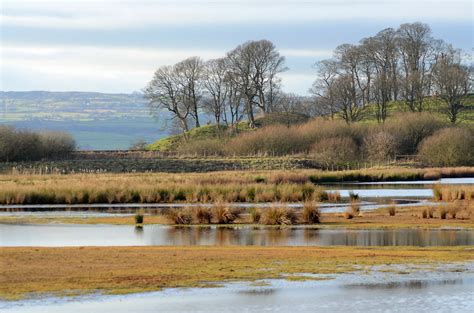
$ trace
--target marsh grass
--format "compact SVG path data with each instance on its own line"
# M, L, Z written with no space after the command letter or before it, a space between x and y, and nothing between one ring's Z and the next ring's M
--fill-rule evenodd
M305 202L302 211L302 222L306 224L315 224L320 223L321 219L321 212L318 206L313 202Z
M191 210L188 208L184 208L186 209L172 209L166 212L166 216L169 221L174 224L179 225L188 225L192 223L193 222L193 218Z
M198 224L211 224L212 222L213 216L213 212L211 208L207 207L198 207L194 209L194 215L195 219Z
M465 200L469 201L474 199L474 186L470 185L444 185L436 184L433 188L433 193L435 201L448 201Z
M396 214L396 208L395 206L391 206L387 208L387 213L388 211L389 216L395 216Z
M240 210L236 209L232 209L228 207L224 204L222 203L217 203L213 208L213 213L214 217L216 220L217 224L229 224L234 223L235 220L238 219L241 213Z
M265 209L263 215L263 223L267 225L292 225L297 223L297 216L295 210L290 208L284 207L270 207L272 208Z
M259 223L261 219L262 214L260 209L254 207L249 209L250 221L253 223Z
M421 179L426 175L441 177L455 177L469 175L474 175L474 168L453 168L449 169L380 169L353 171L325 172L314 170L303 170L294 172L284 171L230 171L226 172L170 174L165 173L117 174L79 174L57 175L0 175L0 204L81 204L104 203L166 203L177 202L212 203L220 201L231 202L303 202L307 201L330 202L340 202L341 198L339 193L330 193L314 183L349 181L388 181L396 179L404 180ZM457 199L473 200L473 186L434 186L435 190L440 190L437 199L449 201Z
M144 222L144 214L143 210L138 210L134 216L135 224L140 225L142 225Z

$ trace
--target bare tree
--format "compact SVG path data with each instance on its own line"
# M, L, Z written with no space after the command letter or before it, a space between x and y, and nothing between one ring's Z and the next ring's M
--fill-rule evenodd
M273 105L280 85L280 81L277 76L280 73L286 70L284 66L285 58L280 55L273 43L267 40L259 40L261 41L250 42L247 47L252 55L253 66L255 73L253 77L258 99L258 106L264 114L265 113L271 111Z
M462 64L461 61L461 52L449 46L448 46L446 50L438 59L433 68L433 72L432 74L434 86L437 95L447 106L445 111L451 123L456 124L459 120L459 114L464 107L463 102L472 90L472 68Z
M428 25L420 23L413 23L411 24L402 24L397 32L397 41L400 54L403 73L403 77L402 81L403 91L402 96L409 109L414 112L419 112L423 111L423 99L425 95L429 95L430 88L429 73L439 50L440 45L440 41L435 40L431 35L431 30Z
M264 40L258 41L249 41L239 46L227 54L230 73L229 77L235 87L237 87L245 102L245 108L249 121L250 127L255 127L255 111L259 110L264 113L270 111L274 103L276 95L280 85L280 81L277 75L286 69L284 66L284 58L277 51L274 45L270 41Z
M314 65L317 70L318 76L315 82L314 82L310 91L314 98L314 103L317 115L326 116L330 116L332 120L337 111L336 105L335 96L334 84L337 78L337 64L335 60L322 60Z
M397 60L398 56L395 38L396 38L396 33L393 29L389 28L379 32L376 36L362 40L362 46L368 59L372 63L375 73L373 83L373 99L376 104L376 116L378 121L381 122L385 121L387 114L387 105L392 99L396 99L398 94L397 79Z
M163 66L156 71L153 78L145 89L144 94L145 98L149 101L148 105L152 114L157 116L161 114L162 110L166 110L171 113L173 119L177 119L183 132L189 131L188 120L192 107L192 103L186 99L182 90L182 84L179 80L179 75L176 66Z
M204 102L204 108L209 112L213 114L217 127L220 127L222 120L224 116L228 90L226 83L227 72L225 59L219 59L211 60L205 63L203 75L203 86L207 97Z
M179 84L181 85L181 90L183 98L183 102L188 103L185 105L191 108L190 112L190 116L195 120L195 126L200 128L199 115L199 111L201 96L202 88L201 83L203 68L203 64L202 60L198 57L191 57L180 62L175 65L175 70L177 74Z
M336 107L339 113L346 123L349 123L357 121L361 118L361 115L363 108L360 104L360 100L361 96L354 92L353 77L350 75L344 75L338 77L334 83L335 97L335 101Z
M296 114L301 114L303 110L302 105L303 107L303 101L302 97L296 94L292 93L281 93L277 100L275 104L274 111L282 113L285 115L285 120L288 127L290 127L292 121L292 117Z
M249 48L250 41L246 43L238 46L227 54L227 58L229 61L229 71L228 79L233 88L236 88L239 92L243 99L245 104L245 110L248 117L250 127L255 128L255 123L254 110L255 100L257 93L255 84L256 76L255 70L252 64L252 54Z

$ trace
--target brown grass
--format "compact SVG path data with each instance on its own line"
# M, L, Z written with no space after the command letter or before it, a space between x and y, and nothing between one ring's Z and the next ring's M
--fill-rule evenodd
M261 247L78 247L76 248L0 248L0 293L0 297L6 299L16 299L26 297L30 294L40 295L47 294L65 295L99 292L116 294L156 290L172 287L195 287L208 286L224 281L236 280L241 281L249 281L260 279L283 278L285 274L296 275L300 273L326 274L354 271L358 266L366 267L385 264L430 264L472 261L474 257L473 250L467 247L417 248L398 247L374 248L334 247L329 248L309 247L279 247L275 248Z
M393 168L352 171L326 172L315 170L275 171L231 171L225 172L176 174L160 173L122 174L80 174L58 175L0 175L0 204L73 204L104 203L155 203L186 202L209 203L218 201L235 202L314 201L340 201L340 195L328 193L308 182L315 183L349 181L366 181L409 180L438 177L474 176L474 167L439 169L441 168L423 169ZM473 198L472 188L469 194L465 194L464 199Z

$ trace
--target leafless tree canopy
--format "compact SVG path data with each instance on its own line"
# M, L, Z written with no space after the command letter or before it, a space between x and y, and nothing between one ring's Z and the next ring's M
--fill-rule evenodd
M191 57L176 64L159 68L145 90L151 111L157 115L166 110L180 126L183 132L200 125L200 112L212 116L218 128L222 125L234 128L246 116L250 127L255 127L255 116L277 111L288 115L297 109L299 113L324 116L332 119L340 115L348 124L362 119L367 112L373 113L381 124L387 119L389 106L395 101L403 104L409 112L423 112L428 99L438 98L443 105L443 109L452 124L457 123L465 100L472 91L472 68L464 64L461 52L432 37L430 26L420 23L402 24L398 29L387 28L370 37L364 38L357 44L342 44L335 48L333 58L316 62L317 78L310 89L311 101L297 95L285 94L282 90L279 74L286 70L285 59L278 51L273 43L267 40L249 41L238 46L219 59L204 61L197 57Z
M349 123L360 119L364 108L369 104L374 104L375 114L379 122L384 122L388 113L387 107L391 101L402 100L408 110L414 112L424 111L427 97L437 95L445 102L446 112L452 123L456 123L463 100L472 90L472 69L462 64L462 60L459 53L441 40L432 37L430 26L420 23L403 24L396 30L390 28L382 30L374 36L362 39L358 45L342 44L335 49L333 58L316 63L317 78L310 90L317 113L333 118L336 113Z
M212 114L217 125L225 124L233 127L246 115L251 127L255 127L255 114L271 112L275 106L276 100L280 90L280 79L277 75L286 69L284 65L285 59L279 53L273 43L267 40L250 41L240 45L231 51L223 58L203 62L200 58L196 57L189 58L172 66L165 66L158 69L152 80L145 89L145 95L148 100L151 111L155 114L159 114L164 109L171 113L173 118L179 120L183 131L189 130L189 121L194 120L196 128L200 126L199 112L203 111Z

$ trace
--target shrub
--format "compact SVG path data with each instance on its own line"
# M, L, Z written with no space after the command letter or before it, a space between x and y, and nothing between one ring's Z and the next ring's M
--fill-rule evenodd
M441 119L430 113L423 112L421 113L408 113L398 114L387 120L384 126L386 131L393 136L396 143L397 150L396 154L406 154L408 155L417 153L418 146L424 139L430 136L446 125Z
M0 161L26 161L39 160L43 158L61 158L66 156L72 152L75 148L75 141L70 135L60 132L49 132L37 133L26 130L18 130L12 127L6 126L0 126Z
M265 210L263 218L264 218L264 224L269 225L291 225L297 223L297 218L294 210L289 208L281 207L273 207Z
M241 155L286 155L296 153L304 150L304 145L302 145L301 138L297 134L294 128L290 128L280 125L264 127L260 129L242 134L231 140L228 145L228 151L230 154Z
M134 217L135 223L136 224L143 224L144 220L144 215L142 210L138 210L140 211L137 211Z
M311 154L315 161L326 166L336 165L356 161L358 158L358 147L354 140L350 137L333 137L331 138L323 139L317 143L312 146L311 150Z
M396 140L394 135L386 131L377 131L379 132L370 133L364 138L363 145L364 154L366 155L369 160L376 161L382 161L393 160L395 156L397 147L396 144Z
M474 137L473 132L467 129L457 128L447 128L439 131L424 140L420 146L419 153L420 158L425 164L435 166L459 166L464 165L469 166L474 165L474 153L472 147L474 147Z
M320 223L321 213L320 209L318 207L315 203L311 202L305 202L303 207L302 214L302 219L304 223L311 224L315 224Z
M173 223L179 225L187 225L192 223L192 215L189 209L171 209L166 213L166 217Z

